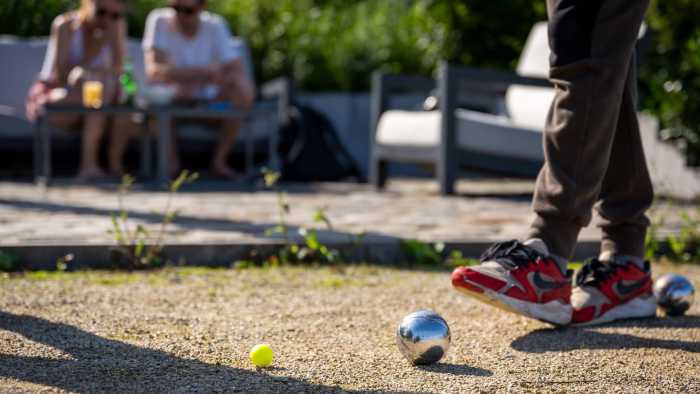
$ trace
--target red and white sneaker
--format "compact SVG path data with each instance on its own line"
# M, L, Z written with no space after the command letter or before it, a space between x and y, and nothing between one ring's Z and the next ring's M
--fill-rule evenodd
M640 318L655 316L657 307L655 298L653 294L649 262L636 262L618 256L607 261L601 261L597 259L588 259L576 276L576 286L573 291L571 299L573 308L572 325L589 325L605 323L623 319Z
M455 289L466 295L508 311L557 325L565 325L570 322L572 311L570 303L572 271L562 271L555 259L549 255L546 245L541 240L530 240L527 245L514 241L495 244L482 255L480 265L471 267L458 267L452 274L452 284Z

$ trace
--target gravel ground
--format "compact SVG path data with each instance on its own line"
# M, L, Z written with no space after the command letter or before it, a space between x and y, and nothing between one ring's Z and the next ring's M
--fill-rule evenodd
M241 271L186 268L134 274L114 273L31 274L18 278L0 278L0 392L268 392L368 391L385 392L660 392L700 392L700 307L696 304L688 317L639 320L586 329L553 329L545 324L502 312L461 297L450 289L448 273L358 266L343 269L305 268L250 269ZM442 364L421 368L412 367L401 357L394 342L394 331L402 315L421 308L434 308L452 325L453 345ZM246 354L253 344L268 342L277 353L273 369L257 370L250 365ZM697 287L700 283L700 266L656 266L657 273L673 270L690 276Z

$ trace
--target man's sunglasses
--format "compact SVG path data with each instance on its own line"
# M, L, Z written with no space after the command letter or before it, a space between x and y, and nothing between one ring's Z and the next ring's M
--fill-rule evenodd
M177 12L177 13L187 15L192 15L197 12L197 9L194 7L181 6L177 5L174 5L170 7Z
M98 8L95 14L99 17L108 17L115 21L118 20L122 19L124 16L124 14L119 12L110 12L109 10L102 8Z

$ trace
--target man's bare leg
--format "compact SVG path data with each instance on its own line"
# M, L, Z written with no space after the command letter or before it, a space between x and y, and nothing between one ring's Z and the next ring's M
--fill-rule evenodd
M226 120L223 125L217 145L215 149L213 158L211 164L212 171L218 176L233 180L240 178L240 176L228 163L228 157L232 149L240 129L241 122L238 120Z
M221 87L222 94L218 99L225 100L229 100L234 109L248 110L253 107L254 99L254 88L251 82L247 80L243 71L239 64L235 64L226 74L231 76ZM220 138L216 147L211 165L212 169L215 174L232 180L240 177L236 171L228 165L228 157L238 135L242 123L240 119L231 119L224 122Z

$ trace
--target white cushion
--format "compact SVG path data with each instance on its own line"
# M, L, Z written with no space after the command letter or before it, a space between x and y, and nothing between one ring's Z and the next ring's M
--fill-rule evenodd
M429 147L438 145L440 138L441 116L439 111L415 111L391 110L383 113L380 119L377 130L376 141L381 144L390 145L408 146Z
M514 85L508 89L506 96L507 112L513 123L526 128L543 129L554 97L554 89L541 87Z
M538 161L543 160L541 132L537 129L522 128L515 125L506 117L465 110L457 110L455 114L457 122L457 142L460 148L477 152L527 159ZM384 113L381 118L377 132L377 142L384 145L419 147L432 147L437 146L440 140L441 126L441 114L437 110L429 112L392 110Z

